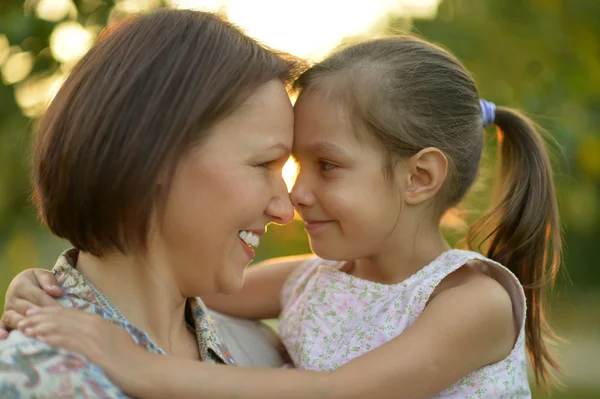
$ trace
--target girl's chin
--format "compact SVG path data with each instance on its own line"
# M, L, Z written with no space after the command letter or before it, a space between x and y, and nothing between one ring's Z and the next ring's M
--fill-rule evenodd
M341 243L335 244L322 239L311 239L309 241L311 250L314 254L323 259L335 261L348 261L362 258L354 251L351 250L355 248L351 244Z

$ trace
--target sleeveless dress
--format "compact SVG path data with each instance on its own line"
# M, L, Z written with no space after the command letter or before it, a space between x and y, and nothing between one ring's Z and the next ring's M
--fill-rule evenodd
M383 344L401 334L419 317L436 287L447 276L472 260L482 261L480 270L502 284L511 297L514 318L519 328L518 338L512 350L506 358L494 364L488 365L474 371L435 396L441 398L530 398L531 394L528 382L524 332L526 303L523 289L517 278L505 267L475 252L449 249L432 262L399 284L387 285L364 280L339 271L345 262L323 260L318 258L306 261L295 270L285 283L281 294L282 310L279 327L282 340L297 368L321 371L333 371L345 363Z

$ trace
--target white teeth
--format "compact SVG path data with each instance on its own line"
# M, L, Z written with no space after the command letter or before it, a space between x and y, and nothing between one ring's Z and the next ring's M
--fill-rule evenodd
M253 247L258 247L260 242L260 240L259 236L252 232L248 231L241 231L237 234L245 243Z

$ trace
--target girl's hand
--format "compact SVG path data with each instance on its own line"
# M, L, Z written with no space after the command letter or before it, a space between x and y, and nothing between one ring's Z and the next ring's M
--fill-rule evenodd
M6 292L4 310L0 323L0 339L5 339L8 335L8 330L16 328L18 323L24 319L25 314L29 309L33 308L49 306L57 306L58 304L54 298L60 297L64 294L58 282L54 276L50 271L42 269L31 269L20 273L13 279Z
M129 394L138 389L133 384L138 383L143 373L143 367L153 355L144 350L135 343L127 331L117 325L103 319L97 315L84 312L80 310L54 306L56 307L34 308L27 311L26 318L18 323L18 329L26 335L42 342L84 355L88 361L101 367L108 377L124 391Z
M1 320L0 323L0 340L3 340L7 338L8 336L8 328Z

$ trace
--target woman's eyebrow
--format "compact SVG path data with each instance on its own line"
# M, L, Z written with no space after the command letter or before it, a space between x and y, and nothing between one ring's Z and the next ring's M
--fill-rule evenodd
M267 148L267 150L278 150L282 153L282 157L289 157L291 154L291 148L283 143L279 142Z

